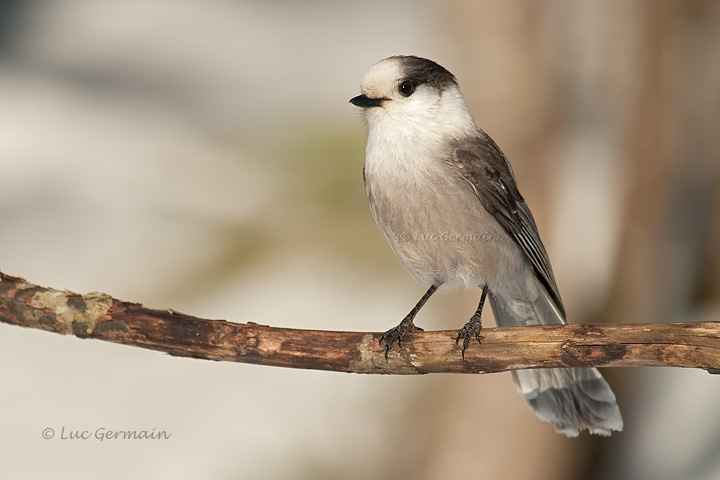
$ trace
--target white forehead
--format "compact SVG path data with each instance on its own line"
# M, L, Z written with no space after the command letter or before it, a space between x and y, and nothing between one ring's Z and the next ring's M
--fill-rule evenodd
M385 93L392 90L404 74L400 63L397 59L389 58L381 61L372 66L364 76L361 87L364 93Z

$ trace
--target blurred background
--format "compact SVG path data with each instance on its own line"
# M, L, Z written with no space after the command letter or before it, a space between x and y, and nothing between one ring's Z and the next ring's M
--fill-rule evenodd
M456 75L475 118L508 155L552 259L571 322L680 322L720 318L720 2L699 0L328 1L130 0L7 0L0 3L0 269L38 284L82 293L98 291L158 309L170 308L196 316L287 327L382 332L397 324L423 293L394 257L368 211L362 182L365 130L359 115L347 100L358 93L363 74L375 61L399 53L433 58ZM671 369L604 369L625 417L625 431L606 438L567 439L536 418L513 387L509 374L401 378L292 370L174 358L155 352L0 325L0 472L4 478L20 478L329 479L460 478L499 479L720 479L720 381L703 371ZM476 308L478 290L435 296L416 321L427 330L460 328ZM166 430L170 440L60 440L60 430ZM55 439L42 439L44 428L56 429Z

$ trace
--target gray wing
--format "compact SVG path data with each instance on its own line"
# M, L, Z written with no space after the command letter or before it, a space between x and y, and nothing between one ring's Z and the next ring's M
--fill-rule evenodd
M494 217L516 242L533 266L538 277L557 306L564 316L565 312L554 277L548 256L539 236L538 230L533 217L523 198L518 191L514 175L506 157L491 138L481 131L477 137L463 141L454 146L453 163L464 178L469 182L481 203Z

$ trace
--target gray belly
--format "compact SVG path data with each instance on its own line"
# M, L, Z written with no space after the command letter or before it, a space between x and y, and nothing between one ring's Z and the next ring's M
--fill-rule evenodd
M450 286L463 284L468 287L488 285L492 289L508 282L527 266L521 251L500 225L484 208L467 182L459 176L443 174L424 177L412 176L379 177L366 171L366 189L373 214L390 245L405 267L421 284Z

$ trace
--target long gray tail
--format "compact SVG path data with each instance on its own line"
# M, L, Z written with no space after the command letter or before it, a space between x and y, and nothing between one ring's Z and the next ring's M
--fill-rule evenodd
M517 370L512 372L514 383L539 418L553 424L556 431L571 437L578 436L580 431L586 429L593 434L608 436L614 431L622 431L623 421L614 394L605 380L596 368L563 368L561 369L533 369ZM507 295L490 292L490 303L499 326L508 327L512 326L565 323L563 316L547 296L543 287L538 284L534 298L518 299L516 295Z

